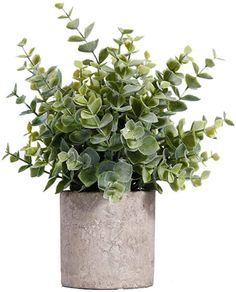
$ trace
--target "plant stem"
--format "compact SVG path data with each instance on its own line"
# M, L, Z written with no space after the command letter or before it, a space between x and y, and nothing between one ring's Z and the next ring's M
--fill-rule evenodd
M52 89L51 87L44 76L43 75L42 73L37 70L37 72L40 76L48 88L48 89ZM34 66L34 65L30 57L26 51L24 47L22 47L23 50L28 60L32 66L33 68ZM34 76L35 74L30 71L30 74L31 72ZM41 96L41 91L40 94Z
M86 44L88 43L85 37L81 31L77 28L76 29L76 30L81 37L82 37ZM71 22L72 20L72 19L68 13L66 12L64 8L61 10L63 10L65 14L68 18ZM95 61L96 59L97 64L100 64L98 59L95 53L94 52L93 50L92 53L94 57ZM100 89L102 88L101 81L100 79L99 81L99 85ZM100 73L100 68L97 68L97 72Z
M77 27L76 29L79 34L84 40L86 44L88 43L85 37ZM72 19L68 13L66 12L64 8L62 9L63 11L70 21L72 21ZM97 57L94 52L94 50L92 53L97 63L99 64L98 58Z

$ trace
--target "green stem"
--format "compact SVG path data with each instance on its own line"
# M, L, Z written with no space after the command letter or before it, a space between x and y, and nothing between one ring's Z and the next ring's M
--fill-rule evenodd
M51 89L51 87L44 76L43 75L42 73L37 70L37 75L38 73L48 88L49 89ZM30 57L26 51L24 47L22 47L23 50L28 60L33 67L34 67L34 65ZM30 71L31 74L35 75L35 74ZM41 91L40 94L41 96Z
M86 44L88 43L85 37L77 27L76 29L79 34L84 40ZM71 22L72 20L72 19L68 13L63 9L63 10L65 14L68 18ZM92 53L97 63L99 64L98 58L97 57L94 52L94 50Z
M122 44L119 44L118 47L118 55L119 53L120 55L121 51ZM121 33L121 37L120 37L119 41L123 41L123 33Z
M88 43L85 37L82 33L77 27L76 30L81 37L82 37L86 44ZM96 59L97 64L99 64L99 61L95 53L94 52L93 50L92 53L93 54L95 61ZM72 19L68 13L63 9L63 10L65 14L68 18L71 22L72 20ZM100 79L99 81L99 85L100 89L102 88L101 81ZM100 70L101 69L97 68L97 72L100 73Z
M197 76L202 73L206 68L209 68L205 65L200 71L201 72L197 72L199 73L195 75L195 77L199 77ZM189 88L188 85L183 92L180 99L181 99ZM214 56L213 60L217 59L215 57Z
M28 162L28 161L19 157L12 153L8 152L6 152L7 154L13 157L18 158L16 159L25 163L30 166L33 166L33 164ZM49 174L51 173L45 170L44 171L45 173ZM63 177L57 176L58 178L62 178Z

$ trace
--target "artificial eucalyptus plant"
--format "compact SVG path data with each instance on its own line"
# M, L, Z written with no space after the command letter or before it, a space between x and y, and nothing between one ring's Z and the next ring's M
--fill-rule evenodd
M19 172L29 169L32 177L38 177L45 173L49 176L45 191L57 181L56 194L66 189L80 191L101 191L110 201L115 202L120 200L125 191L149 190L163 191L158 181L167 181L174 191L184 190L186 180L190 180L194 186L200 186L203 179L208 178L209 170L197 175L200 163L204 165L209 158L219 160L218 154L202 151L200 144L205 137L215 138L217 130L224 123L234 125L226 116L215 118L214 124L209 126L205 117L192 123L191 129L184 129L185 120L181 119L177 125L171 119L172 115L187 110L186 102L192 103L200 99L191 93L201 87L200 79L212 79L207 70L214 66L218 58L214 50L212 58L207 58L201 70L191 55L191 49L188 45L179 56L168 60L163 71L156 70L147 50L142 59L136 57L137 50L136 44L142 37L133 36L133 30L119 28L120 36L114 40L114 45L103 48L97 53L98 40L88 40L95 23L91 23L83 31L79 24L79 19L72 18L72 10L66 11L62 2L55 5L63 14L58 18L67 20L66 26L72 34L67 41L79 43L78 50L86 55L86 59L79 59L74 62L75 68L72 81L69 85L62 85L62 73L56 66L45 69L41 64L41 57L32 50L26 48L27 40L23 39L18 45L22 50L23 66L17 70L26 70L29 74L28 81L35 97L30 99L18 92L16 84L9 97L16 97L16 104L22 104L27 107L21 114L34 116L27 126L28 143L19 151L12 153L8 145L5 157L9 156L11 162L19 161L23 162ZM187 64L192 65L191 74L182 74L182 68Z

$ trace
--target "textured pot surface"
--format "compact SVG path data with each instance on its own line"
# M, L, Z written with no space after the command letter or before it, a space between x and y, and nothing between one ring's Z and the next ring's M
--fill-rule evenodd
M147 287L153 285L154 268L154 243L155 221L155 192L133 192L125 193L122 199L119 203L113 204L103 198L102 193L91 193L63 192L60 199L61 209L61 267L62 285L66 287L80 288L101 289L134 288Z

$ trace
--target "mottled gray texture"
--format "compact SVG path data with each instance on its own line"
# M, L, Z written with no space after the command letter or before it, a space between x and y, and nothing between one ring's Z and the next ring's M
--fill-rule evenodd
M154 267L154 243L155 221L155 192L135 192L125 193L120 203L113 204L102 197L102 193L91 193L63 192L61 195L61 265L62 285L66 287L98 289L106 289L129 288L147 287L153 285Z

